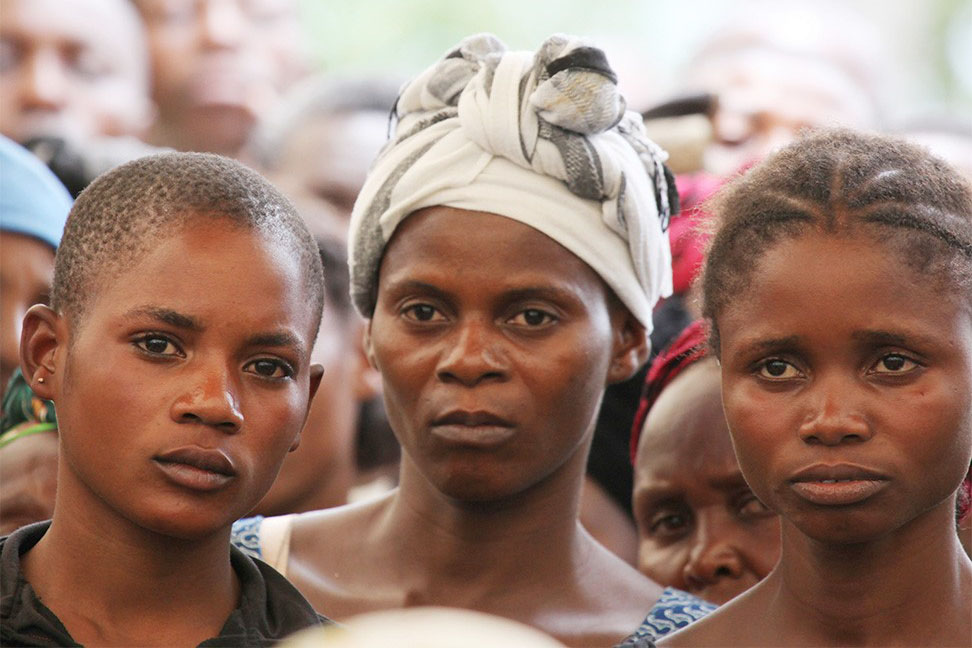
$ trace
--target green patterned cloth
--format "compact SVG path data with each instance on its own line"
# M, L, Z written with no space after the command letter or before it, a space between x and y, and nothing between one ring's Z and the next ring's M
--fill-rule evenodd
M3 415L0 424L0 448L24 436L48 430L56 430L56 416L53 402L37 397L24 378L20 369L16 369L6 389L2 405Z

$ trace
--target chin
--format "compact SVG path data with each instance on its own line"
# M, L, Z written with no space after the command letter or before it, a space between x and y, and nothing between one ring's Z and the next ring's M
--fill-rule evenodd
M879 521L874 516L858 511L829 511L816 514L802 514L791 517L790 522L806 536L822 544L839 545L852 545L866 543L880 538L893 530L893 525L886 519Z

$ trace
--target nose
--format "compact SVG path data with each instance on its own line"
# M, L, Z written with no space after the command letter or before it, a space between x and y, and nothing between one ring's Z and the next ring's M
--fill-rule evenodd
M437 376L442 382L459 384L471 387L487 381L504 381L508 376L508 366L505 353L498 338L499 332L491 330L490 324L477 319L459 322L454 332L443 341L448 346L441 355L437 369Z
M185 388L173 404L171 416L178 423L198 423L214 427L230 434L238 432L242 427L244 420L239 401L239 390L232 370L224 365L214 362L205 366L198 367L191 371Z
M689 591L698 591L714 584L723 579L738 579L743 575L744 569L743 559L733 542L732 533L715 519L717 514L711 511L697 511L695 538L686 563L683 569L683 578Z
M211 0L200 5L199 26L202 43L209 48L220 49L232 48L241 44L244 38L247 26L247 18L238 0Z
M41 48L33 51L23 59L19 85L21 106L26 109L43 110L58 110L64 107L67 93L67 81L63 64L58 53L46 48Z
M818 380L809 395L811 399L811 407L799 430L799 437L809 445L836 446L847 443L857 443L869 440L873 435L872 429L863 413L853 403L853 387L846 381L822 378Z

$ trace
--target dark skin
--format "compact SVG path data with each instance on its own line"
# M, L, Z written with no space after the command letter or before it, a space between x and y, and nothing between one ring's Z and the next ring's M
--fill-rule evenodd
M420 605L445 605L491 613L535 626L571 646L611 645L635 631L662 589L596 543L577 521L579 498L596 412L606 384L629 377L646 357L645 331L613 298L595 273L571 253L536 230L498 215L434 206L411 216L397 229L381 264L377 305L366 339L371 362L381 371L389 419L403 447L400 487L381 499L356 506L304 514L295 521L287 575L314 605L338 620L366 611Z
M658 643L677 646L822 646L873 645L972 646L972 563L962 550L954 526L955 492L967 471L972 445L972 310L966 294L945 282L915 274L865 232L836 236L812 232L772 247L759 262L750 289L719 314L724 404L741 470L755 493L782 517L782 556L779 564L766 579L707 618Z
M639 443L635 466L633 505L639 535L638 570L660 583L687 591L720 605L749 588L768 574L779 557L779 521L756 497L743 479L733 450L722 407L720 369L714 357L706 357L681 371L664 389L648 413Z
M21 356L26 378L38 396L56 402L60 437L57 493L51 528L23 557L23 573L39 597L61 620L74 639L83 645L146 646L194 645L217 635L239 599L240 585L228 559L231 522L248 511L269 488L287 452L296 447L310 400L320 381L321 369L309 363L316 316L303 291L303 272L284 245L220 222L202 222L168 236L115 281L102 281L81 319L37 305L27 313Z

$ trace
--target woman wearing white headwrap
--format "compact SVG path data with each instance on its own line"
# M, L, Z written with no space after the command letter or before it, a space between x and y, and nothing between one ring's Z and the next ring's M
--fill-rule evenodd
M598 544L577 523L578 501L597 411L606 385L630 377L647 358L652 306L671 290L670 256L665 229L675 198L662 151L644 137L639 117L627 112L603 52L571 37L552 36L536 54L509 52L493 36L472 36L404 89L396 107L397 131L372 168L352 215L350 251L353 301L368 321L367 348L372 363L381 371L389 420L404 450L399 489L384 497L358 506L248 523L254 545L275 556L284 548L279 567L319 609L336 620L370 610L418 605L447 605L487 612L533 625L569 645L649 645L652 637L688 623L711 609L707 604L649 581Z

